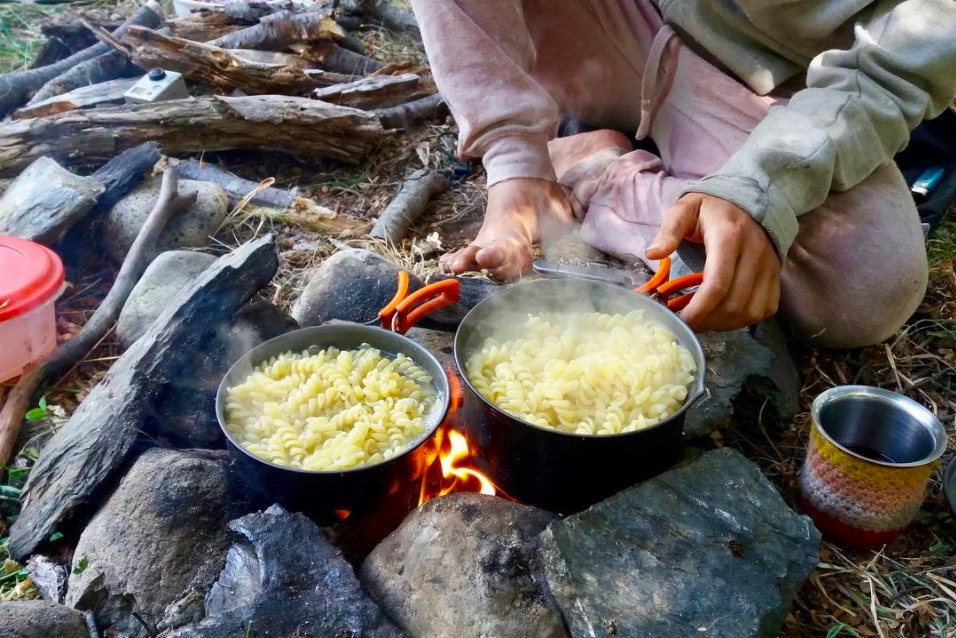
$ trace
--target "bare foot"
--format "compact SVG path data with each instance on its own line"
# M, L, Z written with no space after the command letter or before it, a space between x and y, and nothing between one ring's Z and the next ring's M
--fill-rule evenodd
M442 256L442 262L457 274L470 271L486 270L494 279L513 280L530 270L533 259L532 244L542 237L553 238L569 232L572 224L572 214L570 205L561 186L556 183L532 178L519 178L498 183L489 189L487 208L483 224L475 240L469 246Z

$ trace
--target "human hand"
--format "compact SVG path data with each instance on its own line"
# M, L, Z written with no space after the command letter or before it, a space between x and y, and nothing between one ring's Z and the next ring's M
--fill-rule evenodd
M661 260L675 251L682 239L704 244L706 253L702 283L691 301L680 315L697 332L728 330L749 326L775 314L779 306L781 264L771 240L764 229L746 211L723 199L705 194L690 193L679 199L666 213L660 230L646 253L648 259Z
M541 237L548 238L569 232L572 221L571 207L561 186L556 183L532 178L517 178L497 183L489 189L487 208L482 226L474 241L469 246L442 256L441 262L455 274L486 269L494 279L512 280L531 269L533 258L532 244Z

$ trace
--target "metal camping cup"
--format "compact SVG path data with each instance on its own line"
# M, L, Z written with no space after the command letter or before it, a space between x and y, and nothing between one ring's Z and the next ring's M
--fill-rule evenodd
M945 430L938 419L918 403L900 394L869 386L839 386L823 392L814 401L811 408L812 428L805 462L799 477L798 501L824 535L845 546L860 549L875 549L896 538L913 519L921 506L929 477L946 447Z

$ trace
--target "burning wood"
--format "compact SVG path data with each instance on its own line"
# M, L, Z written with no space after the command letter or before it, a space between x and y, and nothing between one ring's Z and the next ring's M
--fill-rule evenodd
M384 131L377 118L366 112L307 99L272 95L240 98L219 97L199 98L64 113L42 118L16 121L0 125L0 176L13 176L40 156L68 157L75 161L109 159L118 152L146 141L154 141L168 154L239 149L282 152L304 157L325 157L352 164L360 163L383 137Z

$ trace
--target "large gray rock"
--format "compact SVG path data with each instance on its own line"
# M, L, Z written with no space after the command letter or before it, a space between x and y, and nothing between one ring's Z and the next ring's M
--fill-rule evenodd
M77 514L92 515L90 504L104 496L103 491L118 470L128 463L136 445L143 436L153 437L157 402L168 389L169 381L184 370L192 354L211 338L209 329L227 320L276 274L278 259L272 236L268 236L247 243L209 267L190 287L182 292L142 338L114 362L106 377L90 393L70 419L43 448L25 487L22 512L10 531L10 554L21 561Z
M413 513L368 556L361 570L362 583L372 596L407 633L413 636L455 636L459 638L481 638L487 636L533 636L542 638L567 636L560 613L535 572L537 536L555 517L549 513L494 497L468 493L461 493L430 501Z
M124 348L128 348L147 331L150 326L164 311L179 292L193 281L216 260L215 256L193 251L167 251L160 254L151 262L130 294L121 312L116 325L116 335Z
M61 239L68 230L91 209L104 190L104 184L92 177L80 177L63 168L53 159L41 157L24 170L10 185L0 198L0 235L10 235L22 237L48 245L52 245Z
M754 464L735 451L725 448L707 454L645 483L618 494L588 510L551 524L541 537L541 554L551 591L559 603L574 637L642 636L775 637L797 591L818 562L820 535L807 517L795 514Z
M195 192L197 196L196 202L185 210L178 213L168 221L157 243L157 253L169 250L203 247L207 245L228 214L228 193L214 183L188 180L180 180L179 185L180 194L185 195ZM114 206L107 215L104 228L107 252L115 261L122 261L154 206L161 188L161 178L155 177L142 182Z
M685 435L692 438L706 436L711 433L725 428L729 425L734 414L735 402L748 382L755 378L762 378L772 385L772 381L767 376L773 357L771 352L754 340L747 329L725 332L711 332L698 335L707 359L706 382L707 394L687 413L684 427Z
M0 638L86 638L89 634L82 614L65 606L43 601L10 601L0 603Z
M227 522L249 510L238 494L242 494L235 477L228 471L229 459L225 452L187 453L154 448L144 453L132 467L117 489L84 530L74 552L74 569L69 582L66 604L77 609L95 611L98 627L133 637L150 635L133 614L152 627L159 623L167 607L191 591L206 592L222 568L231 540ZM76 565L80 560L87 566L79 574Z
M402 634L363 592L351 567L315 524L301 514L291 514L276 505L263 512L248 515L231 523L230 527L245 538L229 550L225 567L205 599L206 616L201 622L167 631L162 638L232 638L246 635L251 626L254 635L377 638L398 638Z

